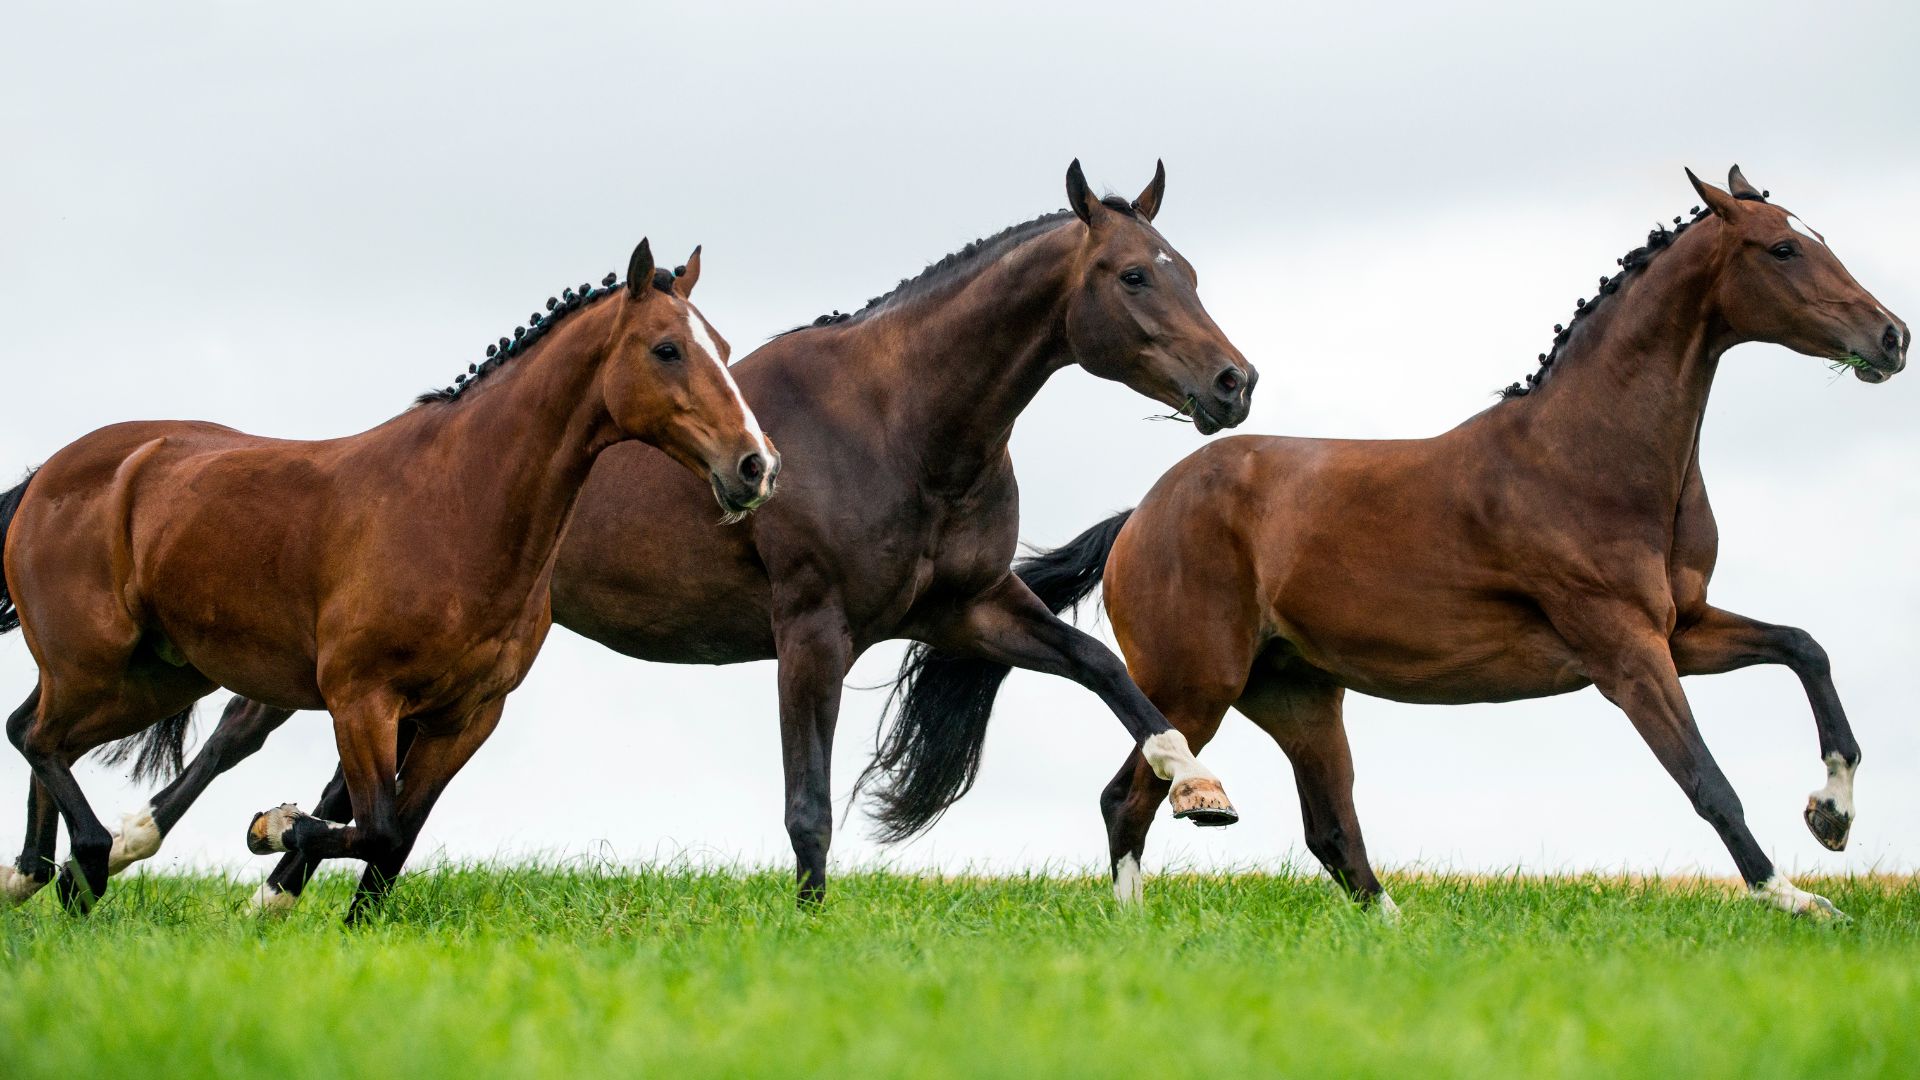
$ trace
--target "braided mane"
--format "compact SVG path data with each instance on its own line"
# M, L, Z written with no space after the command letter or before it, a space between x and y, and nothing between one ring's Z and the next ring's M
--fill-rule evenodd
M1621 269L1611 277L1601 275L1597 292L1592 299L1582 298L1576 300L1576 308L1570 324L1554 324L1553 348L1538 357L1539 367L1522 382L1515 382L1497 393L1504 400L1526 396L1546 378L1577 323L1593 312L1605 298L1614 294L1629 276L1645 268L1659 252L1669 247L1690 226L1709 216L1711 211L1696 205L1689 212L1690 217L1678 215L1672 219L1672 227L1658 223L1649 234L1645 244L1632 250L1616 261ZM1742 194L1735 197L1752 201L1764 201L1766 193Z
M617 292L623 287L615 274L610 272L602 279L599 287L584 283L576 288L565 288L558 297L550 296L545 303L545 314L534 312L525 326L515 326L511 337L502 337L485 348L485 359L472 364L447 387L422 393L415 400L415 406L456 401L484 377L525 352L554 326L568 315ZM651 284L658 291L671 293L674 279L686 271L683 265L672 271L656 267Z

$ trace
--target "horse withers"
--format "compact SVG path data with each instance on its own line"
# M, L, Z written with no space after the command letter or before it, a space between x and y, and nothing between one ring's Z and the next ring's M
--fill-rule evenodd
M40 670L38 686L8 722L8 735L34 769L24 853L0 878L0 893L17 902L52 875L57 811L68 826L73 859L59 877L62 900L83 908L104 893L110 872L154 852L179 815L165 803L128 817L116 837L94 817L70 767L94 747L149 732L135 747L148 765L177 762L191 704L219 685L285 708L325 708L332 714L353 824L307 816L290 805L256 816L248 837L255 850L295 850L307 859L352 858L368 862L350 919L390 886L433 802L498 722L505 697L524 678L550 627L550 585L559 537L595 459L631 439L656 445L730 516L744 515L771 497L780 461L725 367L726 345L687 298L699 275L698 251L679 275L657 269L644 239L631 257L626 283L566 290L447 389L426 395L413 409L361 435L312 443L260 438L214 424L166 421L117 424L66 446L0 503L6 595Z
M1397 441L1238 437L1210 444L1169 469L1135 510L1105 520L1059 551L1021 564L1020 578L1053 583L1061 611L1099 587L1132 676L1197 750L1235 707L1274 737L1293 765L1309 850L1356 900L1392 908L1368 862L1352 800L1353 768L1341 712L1346 689L1412 703L1461 704L1558 695L1593 684L1622 710L1727 847L1754 896L1788 910L1822 916L1834 908L1781 876L1746 828L1738 798L1701 740L1678 677L1780 663L1799 675L1811 702L1829 781L1809 799L1805 820L1823 846L1844 847L1852 819L1852 775L1861 758L1819 646L1806 632L1738 616L1706 602L1718 539L1697 456L1702 415L1722 355L1738 342L1765 341L1842 364L1872 384L1904 368L1910 331L1854 280L1818 233L1733 172L1730 192L1692 179L1705 207L1651 234L1556 333L1537 373L1505 390L1502 402L1437 438ZM1130 757L1101 796L1116 892L1123 902L1140 896L1140 855L1164 782ZM917 697L992 700L986 683L929 685L925 674L906 688L905 717L917 717Z

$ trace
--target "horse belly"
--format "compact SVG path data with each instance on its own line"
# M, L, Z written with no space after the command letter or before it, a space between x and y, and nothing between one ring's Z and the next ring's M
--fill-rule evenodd
M1374 618L1362 623L1335 627L1307 627L1287 635L1306 662L1335 676L1344 686L1372 696L1418 704L1465 704L1535 698L1570 692L1588 685L1570 648L1545 620L1514 603L1455 605L1447 617L1423 617L1419 605L1367 604Z

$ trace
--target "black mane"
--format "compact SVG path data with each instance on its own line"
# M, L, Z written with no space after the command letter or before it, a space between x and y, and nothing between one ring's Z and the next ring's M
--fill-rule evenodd
M1592 299L1581 298L1576 301L1576 309L1570 325L1555 324L1551 351L1538 355L1539 367L1527 376L1524 382L1515 382L1497 393L1504 400L1526 396L1546 378L1572 332L1573 326L1593 312L1605 298L1615 293L1626 278L1648 265L1655 255L1670 246L1688 227L1710 215L1709 210L1696 206L1690 210L1691 220L1679 215L1672 219L1672 227L1658 225L1649 233L1645 244L1632 250L1616 261L1621 270L1610 278L1604 275L1600 277L1598 291Z
M844 313L837 310L776 336L863 319L888 303L926 294L943 285L964 280L991 263L995 257L1073 217L1073 211L1062 209L1006 228L990 236L972 241L959 250L931 263L917 275L902 279L892 290L872 298L855 312ZM1120 196L1108 195L1100 200L1104 206L1131 219L1138 219L1138 212L1131 202Z
M472 364L448 386L423 393L414 400L416 406L457 400L476 383L511 359L522 354L567 315L614 293L623 287L614 273L608 273L597 287L584 283L576 288L566 288L559 297L549 297L545 304L546 315L534 312L525 326L515 326L511 338L504 337L486 347L484 360ZM658 291L671 293L674 279L685 271L684 266L671 271L656 267L651 284Z

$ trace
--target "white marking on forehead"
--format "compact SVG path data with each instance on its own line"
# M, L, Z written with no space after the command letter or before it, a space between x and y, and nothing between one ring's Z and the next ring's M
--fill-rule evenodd
M1172 257L1164 250L1158 250L1154 258L1155 263L1173 263Z
M1823 241L1795 215L1789 214L1786 219L1791 229L1825 247Z
M722 378L735 399L742 414L744 424L764 456L768 451L764 436L752 411L744 399L730 371L721 358L719 348L708 329L703 318L690 309L687 316L690 335L695 344L707 354L719 369Z

